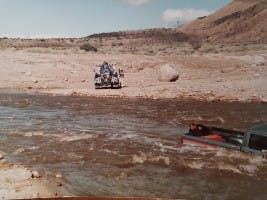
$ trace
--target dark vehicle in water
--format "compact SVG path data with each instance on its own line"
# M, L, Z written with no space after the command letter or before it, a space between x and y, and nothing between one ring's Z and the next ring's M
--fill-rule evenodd
M106 62L104 62L102 66L101 64L96 71L95 69L95 89L108 88L122 88L122 79L124 76L123 71L119 69L118 71L111 65L110 65Z
M226 129L209 126L205 126L198 124L191 124L190 127L189 132L185 134L181 137L181 141L184 145L184 143L194 143L206 146L218 147L222 147L234 150L250 153L258 154L266 157L267 153L267 124L256 126L251 128L244 132Z

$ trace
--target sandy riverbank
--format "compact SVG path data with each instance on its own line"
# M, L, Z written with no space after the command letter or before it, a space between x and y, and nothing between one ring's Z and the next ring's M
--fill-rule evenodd
M57 194L57 189L54 184L47 180L41 177L32 177L33 172L29 169L25 167L11 164L7 160L3 159L0 162L0 199L26 199L30 198L49 197L55 197Z
M134 97L163 98L192 98L208 100L267 101L267 66L266 62L267 58L267 54L265 49L253 51L230 53L202 53L180 54L157 55L123 54L87 53L78 49L74 49L56 50L48 48L29 48L18 50L10 48L0 50L0 87L3 89L16 89L27 90L40 93L44 93L66 95L105 96ZM117 90L94 90L94 66L105 61L116 64L119 67L124 69L126 76L124 82L124 88ZM160 82L158 79L160 66L167 63L174 65L180 76L178 81L174 82Z

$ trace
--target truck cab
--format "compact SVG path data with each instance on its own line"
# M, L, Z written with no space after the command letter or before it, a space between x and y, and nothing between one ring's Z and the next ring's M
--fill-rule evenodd
M263 125L257 126L247 130L245 133L241 147L240 151L259 154L264 154L266 157L267 149L267 124Z

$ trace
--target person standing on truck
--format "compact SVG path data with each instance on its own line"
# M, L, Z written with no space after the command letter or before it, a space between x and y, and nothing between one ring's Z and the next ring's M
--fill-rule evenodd
M109 69L109 66L107 62L103 62L103 63L100 68L101 74L102 74L105 69Z
M114 69L113 64L111 64L110 66L109 64L110 75L112 76L113 75L115 70Z

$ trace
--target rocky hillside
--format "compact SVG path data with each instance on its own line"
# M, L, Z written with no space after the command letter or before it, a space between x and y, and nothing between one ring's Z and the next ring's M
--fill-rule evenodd
M106 44L110 42L114 45L120 44L120 42L124 44L126 44L130 46L141 46L159 44L170 44L188 41L190 37L185 33L181 31L175 29L167 28L157 28L153 29L149 29L132 31L125 31L106 33L95 34L84 38L85 39L91 42L96 43L102 42Z
M196 20L182 28L183 31L188 34L195 34L201 36L205 40L211 42L241 42L245 41L262 42L267 42L267 0L235 0L229 4L211 15L203 18L203 17Z
M217 43L222 43L263 42L267 42L267 0L233 0L231 3L212 14L208 16L199 18L187 25L176 29L151 29L135 31L129 31L95 34L85 38L91 42L97 43L97 41L113 41L114 44L121 40L125 44L132 46L137 46L161 44L168 44L175 45L180 42L190 42L198 40L201 38L206 42Z

